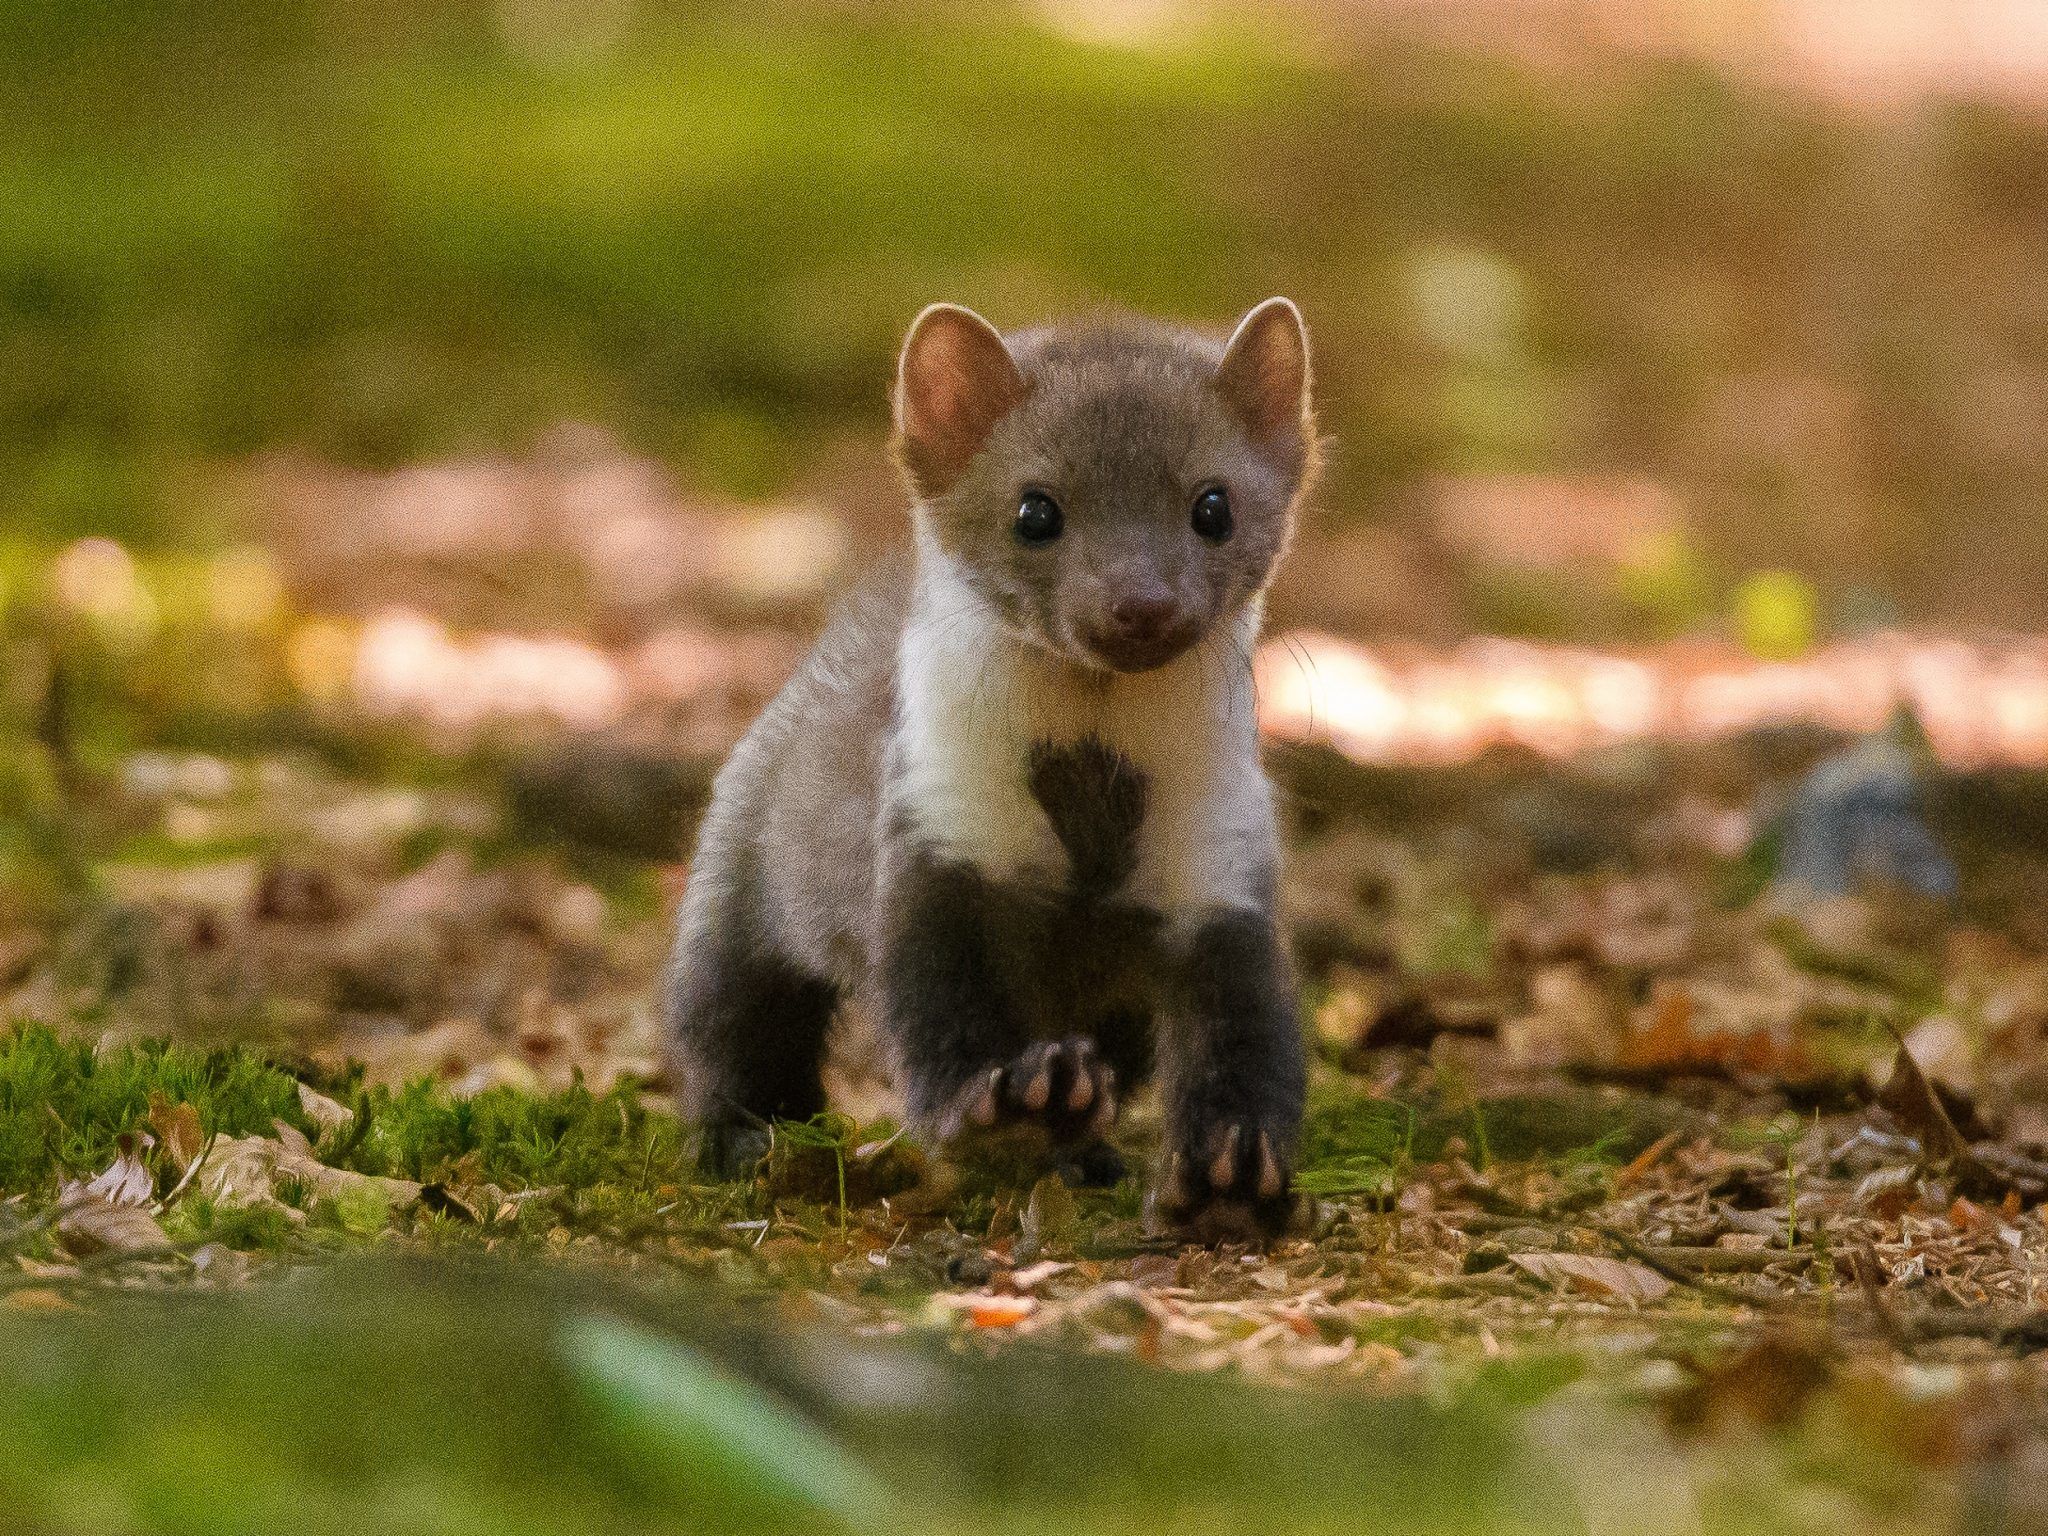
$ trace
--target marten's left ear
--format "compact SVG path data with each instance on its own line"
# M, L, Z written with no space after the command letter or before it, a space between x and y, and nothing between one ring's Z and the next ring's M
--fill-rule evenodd
M1313 434L1310 400L1309 351L1304 323L1296 306L1284 296L1264 301L1246 314L1235 329L1214 378L1214 386L1258 446L1276 454L1292 471L1304 463Z
M952 304L932 304L917 317L907 335L899 362L895 403L899 454L918 494L929 497L945 493L985 444L991 431L1023 398L1028 388L998 331L974 311Z

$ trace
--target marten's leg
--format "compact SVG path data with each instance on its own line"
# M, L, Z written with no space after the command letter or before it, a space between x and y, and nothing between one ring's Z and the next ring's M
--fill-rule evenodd
M822 1075L829 1029L839 1000L837 988L780 951L759 908L759 886L749 875L746 858L726 859L719 843L708 838L695 863L665 994L680 1072L684 1111L699 1127L699 1161L706 1170L724 1178L740 1175L766 1152L769 1120L808 1118L826 1107Z
M883 889L883 931L878 976L885 1024L890 1033L911 1123L938 1141L1016 1121L1035 1121L1059 1144L1100 1135L1116 1116L1115 1077L1090 1038L1032 1040L1002 963L1006 924L1015 925L998 888L970 864L942 859L922 849L905 848L892 858Z
M1159 1065L1165 1130L1154 1211L1168 1225L1207 1243L1276 1234L1291 1212L1290 1171L1303 1111L1306 1069L1291 971L1268 912L1222 907L1186 925L1171 948L1168 1010L1160 1032Z

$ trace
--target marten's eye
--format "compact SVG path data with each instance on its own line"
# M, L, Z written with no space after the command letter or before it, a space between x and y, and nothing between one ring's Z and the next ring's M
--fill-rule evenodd
M1217 543L1226 541L1233 533L1234 521L1228 492L1220 486L1211 486L1201 491L1195 498L1191 513L1191 524L1195 532L1204 539Z
M1063 515L1059 505L1049 496L1039 491L1027 491L1022 496L1014 524L1015 536L1028 545L1041 545L1057 539L1063 530Z

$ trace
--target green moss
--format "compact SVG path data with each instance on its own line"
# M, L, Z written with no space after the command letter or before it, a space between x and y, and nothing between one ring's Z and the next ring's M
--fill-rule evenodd
M271 1134L278 1119L308 1134L316 1130L300 1106L296 1080L245 1046L206 1050L154 1041L96 1049L92 1042L63 1039L44 1025L24 1025L0 1034L0 1192L42 1192L64 1177L96 1172L114 1158L117 1139L145 1125L152 1098L196 1108L205 1135Z
M1419 1118L1412 1106L1366 1097L1344 1084L1313 1095L1303 1128L1296 1181L1302 1189L1319 1196L1370 1195L1383 1198L1392 1194L1414 1153Z
M535 1095L503 1086L463 1100L436 1082L419 1080L398 1091L361 1088L358 1071L326 1082L353 1103L360 1129L330 1135L322 1148L327 1161L356 1171L462 1185L494 1184L511 1191L553 1186L580 1198L603 1190L597 1216L612 1223L651 1206L657 1189L671 1184L682 1163L682 1129L674 1117L646 1110L629 1084L598 1095L579 1083L559 1093ZM47 1027L28 1024L0 1036L0 1192L49 1195L61 1179L95 1173L114 1158L118 1137L147 1127L152 1102L196 1108L204 1135L272 1135L279 1120L315 1139L320 1132L300 1108L298 1079L258 1049L245 1045L204 1050L152 1041L97 1050L90 1042L63 1039ZM276 1192L287 1205L306 1207L318 1225L364 1237L387 1224L383 1202L308 1201L286 1180ZM195 1195L180 1216L187 1236L204 1233L211 1219ZM167 1163L156 1169L160 1193L176 1176Z
M672 1174L682 1161L682 1129L674 1117L649 1111L640 1104L637 1088L623 1083L600 1096L579 1083L558 1093L534 1095L504 1085L464 1099L431 1080L418 1080L395 1092L379 1087L357 1098L369 1110L368 1128L340 1158L344 1165L366 1173L396 1175L420 1181L490 1182L512 1190L557 1185L573 1189L605 1184L645 1190Z
M1635 1154L1667 1132L1690 1125L1694 1118L1684 1107L1653 1096L1585 1089L1503 1096L1452 1107L1439 1104L1412 1105L1367 1097L1341 1080L1321 1087L1312 1096L1302 1135L1297 1183L1311 1194L1391 1196L1411 1163L1439 1159L1455 1138L1475 1162L1550 1159L1567 1175L1598 1168Z

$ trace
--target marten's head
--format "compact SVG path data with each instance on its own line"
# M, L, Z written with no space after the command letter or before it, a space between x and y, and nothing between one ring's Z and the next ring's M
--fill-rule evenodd
M1310 406L1308 344L1301 317L1291 301L1274 297L1248 312L1225 344L1141 320L1121 319L1002 335L972 311L953 305L930 306L914 322L901 353L895 402L898 454L918 503L916 516L982 604L1021 637L1086 666L1138 673L1166 664L1243 610L1266 587L1290 537L1296 503L1313 471L1316 445Z

